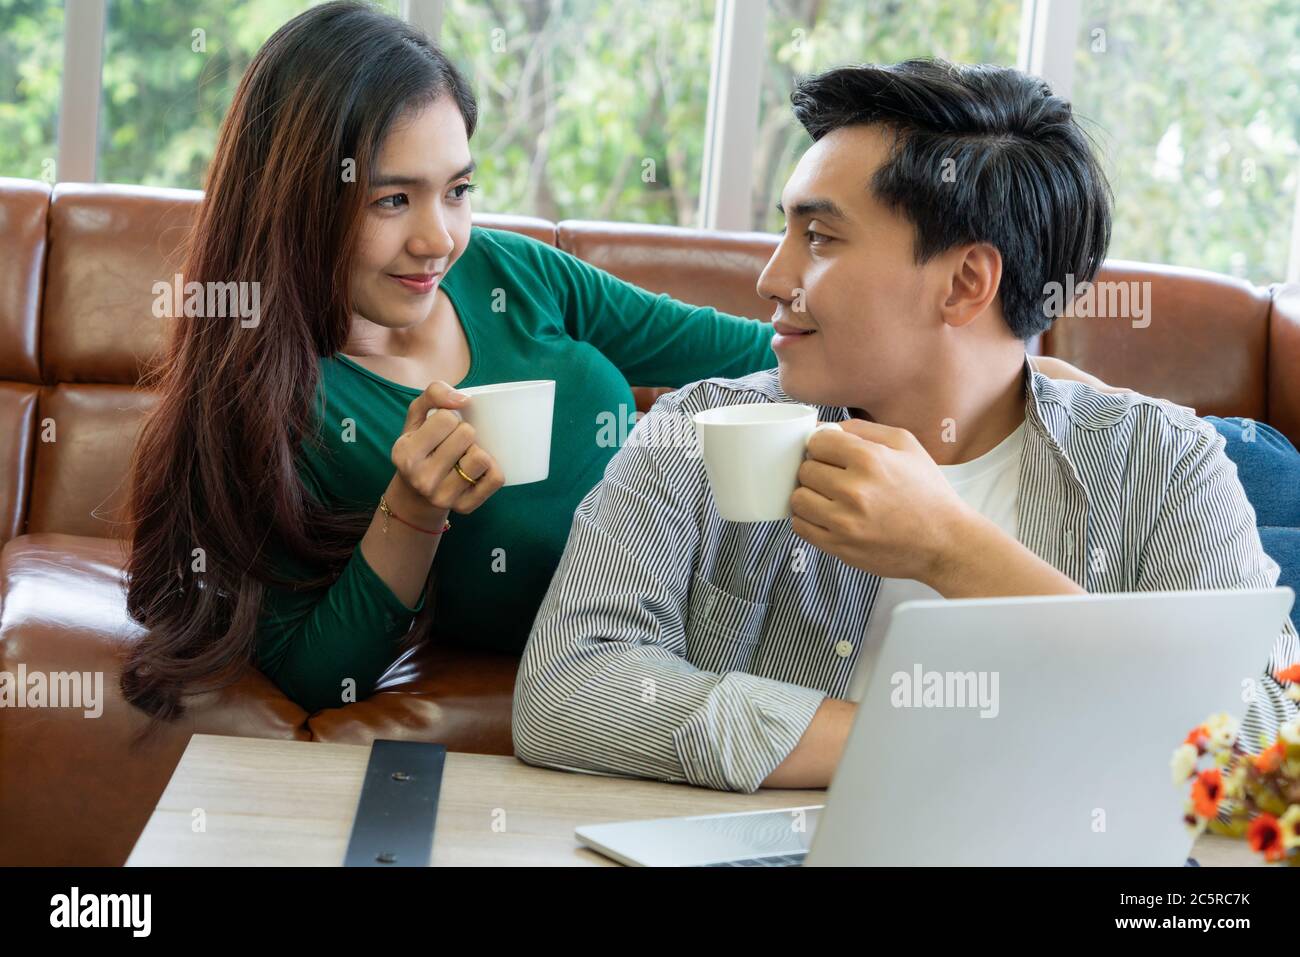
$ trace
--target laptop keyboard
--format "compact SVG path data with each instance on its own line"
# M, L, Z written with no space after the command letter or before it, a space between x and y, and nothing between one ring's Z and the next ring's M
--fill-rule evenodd
M799 866L807 855L806 850L790 854L742 859L704 865L699 865L706 867L770 867Z

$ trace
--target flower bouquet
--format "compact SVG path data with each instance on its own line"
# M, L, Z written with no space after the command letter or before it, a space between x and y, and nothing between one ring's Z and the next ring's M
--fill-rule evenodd
M1282 725L1275 741L1260 740L1261 753L1248 755L1237 740L1238 725L1229 715L1220 713L1193 729L1171 758L1171 770L1175 785L1192 784L1183 815L1190 832L1198 836L1207 829L1212 833L1246 839L1251 848L1270 862L1300 866L1300 718ZM1300 701L1300 663L1274 674L1292 700Z

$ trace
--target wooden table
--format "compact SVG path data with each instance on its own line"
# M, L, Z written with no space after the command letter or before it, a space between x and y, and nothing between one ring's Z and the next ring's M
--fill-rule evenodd
M364 746L217 736L194 734L126 865L304 865L337 866L343 861L370 749ZM554 771L528 766L515 758L448 752L436 821L432 863L436 865L615 865L610 860L576 843L575 826L612 821L813 805L824 803L824 790L766 790L746 795L664 783ZM205 831L194 829L201 810Z
M127 866L340 865L344 856L370 750L363 746L203 735L194 735L129 858ZM764 790L748 795L664 783L562 772L531 767L513 758L448 752L436 822L432 861L436 865L613 865L612 861L576 843L575 826L613 821L803 806L824 803L824 790ZM1192 853L1203 866L1255 864L1259 860L1243 843L1207 834L1196 843Z

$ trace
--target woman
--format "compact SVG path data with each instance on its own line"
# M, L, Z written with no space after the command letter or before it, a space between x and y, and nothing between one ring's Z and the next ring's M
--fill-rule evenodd
M183 269L186 281L259 282L263 316L253 326L217 321L178 322L162 369L148 382L161 396L142 432L132 464L133 549L129 562L128 611L150 631L133 649L121 680L127 699L162 720L182 713L182 694L224 684L251 661L309 712L365 697L401 649L436 631L447 640L518 653L561 553L576 504L599 479L615 448L600 439L600 419L635 407L628 382L675 386L709 376L739 376L775 365L768 325L652 295L537 241L469 225L476 101L458 72L421 33L360 3L326 3L291 20L264 45L241 81L222 129ZM557 380L550 479L503 489L501 471L454 412L463 402L452 387L537 378ZM1083 375L1063 364L1043 370L1075 379Z

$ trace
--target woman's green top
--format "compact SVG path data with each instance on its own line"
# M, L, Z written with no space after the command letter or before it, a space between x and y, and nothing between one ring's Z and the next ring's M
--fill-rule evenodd
M646 292L551 246L511 232L474 228L465 252L441 282L464 328L472 361L460 387L530 379L556 380L549 479L501 489L470 515L451 516L453 528L444 535L435 558L434 632L439 641L519 653L563 550L577 503L602 477L605 466L632 429L636 409L629 384L676 387L711 376L737 377L776 365L769 325ZM338 579L328 588L308 590L268 587L258 626L258 665L291 698L311 712L365 697L396 656L397 647L423 603L407 607L367 563L358 545ZM320 359L319 422L322 449L301 446L298 469L306 488L329 509L373 509L395 474L390 455L417 390L380 377L340 354ZM302 568L271 542L272 563L289 580L304 580L324 569Z

